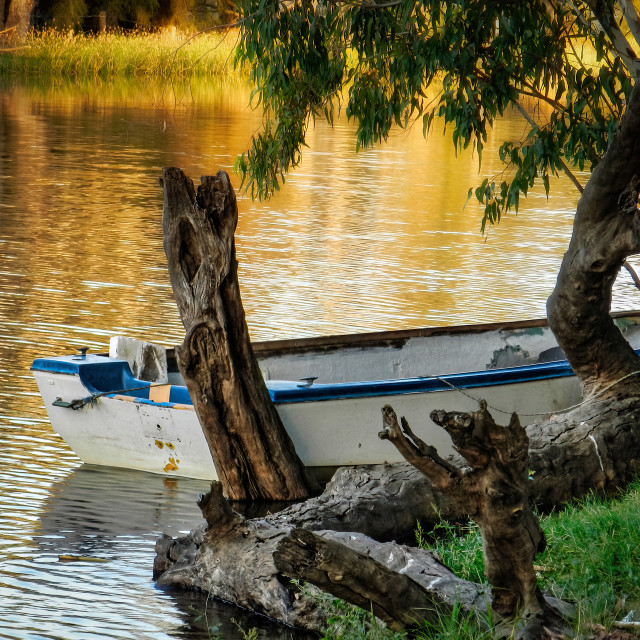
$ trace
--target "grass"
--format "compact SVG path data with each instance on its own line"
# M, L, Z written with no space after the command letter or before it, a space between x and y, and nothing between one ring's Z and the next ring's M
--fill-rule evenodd
M459 607L455 607L450 615L444 616L435 624L428 626L424 626L411 635L404 632L392 631L382 623L371 613L339 600L333 600L333 610L337 612L330 618L327 630L321 640L410 640L476 640L492 640L494 636L485 628L480 626L473 615L465 614Z
M547 550L536 559L536 565L541 567L540 582L542 588L556 596L576 603L575 637L587 637L589 628L596 624L610 628L615 620L623 618L629 611L640 611L640 481L616 499L610 500L592 496L569 506L561 512L540 518L547 538ZM480 535L476 525L458 527L444 523L437 527L434 536L427 541L424 531L417 530L418 543L436 550L444 562L460 577L477 582L483 582L483 560ZM422 640L486 640L491 636L471 618L463 616L459 610L450 617L443 618L440 625L421 630L415 637ZM364 627L359 627L354 620L342 620L339 615L330 625L324 640L337 640L347 637L354 640L369 638ZM345 609L344 617L366 621L371 617L364 613ZM375 637L397 640L405 636L378 629ZM361 633L342 635L340 629L348 625L351 630L363 629Z
M152 76L163 78L196 76L201 77L220 77L242 74L235 69L233 62L237 33L232 31L206 33L193 37L170 30L154 33L140 31L131 33L111 32L98 35L77 35L52 29L39 32L32 32L19 42L13 41L9 44L17 50L0 54L0 76L47 76L61 78L99 78L105 80L117 77L147 78Z
M565 512L546 518L544 527L549 547L539 562L549 570L543 574L542 586L559 597L577 602L580 620L585 623L600 623L607 627L617 618L640 606L640 483L636 483L623 497L606 503L600 498L592 497L569 507Z

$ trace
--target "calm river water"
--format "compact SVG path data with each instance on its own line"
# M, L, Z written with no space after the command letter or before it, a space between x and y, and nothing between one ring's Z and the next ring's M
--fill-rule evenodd
M138 85L62 87L0 86L0 451L0 638L154 638L205 638L207 625L219 627L219 638L241 637L231 617L245 629L258 626L262 638L293 638L293 632L196 595L166 593L155 588L150 573L158 534L187 531L200 521L194 499L207 483L83 465L51 429L28 367L35 357L73 352L78 345L104 352L111 334L121 333L172 345L182 339L182 329L172 298L162 247L160 169L168 164L182 167L192 178L230 168L259 126L259 115L248 108L248 92L244 86L211 84L181 87ZM557 180L548 201L542 191L530 195L518 216L510 216L483 238L479 233L479 210L471 201L463 211L468 187L479 184L477 159L470 152L455 158L449 139L436 129L426 145L419 130L395 133L388 145L355 155L351 124L340 121L333 131L320 124L312 134L302 167L289 177L279 196L264 204L241 198L237 241L244 301L253 338L263 339L541 317L568 239L577 195L566 179ZM516 114L501 121L484 155L483 176L499 173L495 150L503 136L519 138L525 126ZM616 288L615 307L637 307L638 293L623 277ZM59 554L91 556L107 562L62 563Z

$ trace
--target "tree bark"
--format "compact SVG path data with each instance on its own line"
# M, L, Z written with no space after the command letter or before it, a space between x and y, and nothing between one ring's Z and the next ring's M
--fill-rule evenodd
M547 307L549 324L574 371L582 381L585 397L598 393L624 394L626 389L637 395L640 390L640 360L612 321L610 311L613 283L627 256L640 252L640 221L637 208L640 185L640 155L636 144L640 134L640 83L636 83L620 125L603 159L594 170L578 203L570 244L562 263L555 288L548 301Z
M424 622L436 624L442 615L449 614L452 608L438 591L429 591L405 573L399 573L371 557L372 546L378 546L370 540L365 553L355 550L337 536L324 531L324 536L304 529L295 529L278 542L273 553L275 567L285 575L310 583L331 594L367 610L372 610L375 615L396 630ZM429 556L427 562L423 562L424 568L432 566L435 556ZM437 565L437 569L445 569Z
M312 485L272 402L252 350L239 289L234 237L238 216L236 199L227 174L221 171L215 176L203 177L197 191L189 178L176 168L164 168L163 173L164 203L163 221L164 243L171 283L186 333L184 342L176 348L178 363L211 451L218 476L228 497L234 500L293 500L309 497Z
M489 588L461 579L444 566L435 552L391 542L382 543L360 533L325 530L312 531L295 527L295 518L273 517L246 519L231 510L222 495L221 489L214 481L210 493L198 501L209 521L182 538L174 539L165 535L157 541L154 573L158 585L201 589L213 596L268 616L288 625L321 631L336 612L324 591L365 608L394 628L413 626L422 621L437 623L440 616L449 614L457 605L463 614L475 614L480 624L486 624L490 606ZM570 615L571 607L549 596L545 596L546 605ZM289 577L308 581L304 587Z

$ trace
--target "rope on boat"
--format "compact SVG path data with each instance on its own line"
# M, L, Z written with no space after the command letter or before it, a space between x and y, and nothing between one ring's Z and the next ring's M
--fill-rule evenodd
M112 390L93 393L83 398L76 399L66 402L59 398L54 402L52 403L53 405L74 410L78 410L89 404L93 405L98 403L98 398L109 395L125 394L129 392L147 389L158 386L166 386L168 383L150 383L143 386L118 390Z
M551 414L565 413L594 401L614 386L628 378L636 375L640 375L640 370L635 371L627 374L616 380L592 396L584 400L579 403L566 408L550 412L536 413L523 413L517 412L519 415L529 417L539 417L553 415ZM432 376L447 385L453 390L458 392L472 400L479 403L480 399L475 397L469 393L460 388L455 386L445 379L438 376ZM507 411L487 404L488 408L499 413L511 415L514 411Z

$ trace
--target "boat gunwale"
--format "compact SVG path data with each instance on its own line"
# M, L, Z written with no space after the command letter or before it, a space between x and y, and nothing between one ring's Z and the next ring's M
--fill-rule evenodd
M281 339L251 342L255 354L265 357L296 352L318 351L342 348L354 348L380 345L385 346L396 343L400 346L411 338L453 335L474 334L495 331L515 331L548 327L548 321L544 318L459 325L430 326L417 328L356 333ZM628 317L640 317L640 310L615 311L610 314L613 319ZM168 358L175 358L175 348L167 348Z
M274 388L270 389L271 400L277 404L422 393L508 384L514 384L574 375L566 360L559 360L553 362L494 369L420 377L306 385L293 381L266 381L270 383L281 382L280 389ZM546 319L532 319L502 322L433 327L279 340L253 343L254 352L261 356L350 348L358 348L395 345L400 346L409 339L434 336L472 335L486 332L517 331L547 327ZM65 358L76 363L82 362L82 358L68 356L60 358L40 358L35 360L32 368L55 373L64 373L53 369L35 367L37 362L61 360ZM145 404L167 407L178 405L184 408L184 402L160 402L137 396L134 401ZM640 310L613 312L612 318L640 318ZM98 391L102 397L111 398L119 393L129 394L130 389ZM528 375L532 371L540 371L542 367L549 372L545 375ZM134 379L129 370L127 378L146 387L147 383ZM106 354L93 354L91 358L98 356L109 359ZM167 356L171 357L173 349L167 349ZM172 385L183 389L185 385Z
M276 404L289 404L309 402L430 393L525 383L573 376L574 374L566 360L532 364L514 367L420 377L318 384L307 385L298 381L280 380L266 380L272 401ZM139 380L131 376L128 362L95 355L84 361L73 357L41 358L35 360L32 370L62 375L76 375L85 389L93 396L132 402L138 404L183 410L188 407L184 402L158 401L132 394L133 391L143 391L155 386L165 386ZM95 367L106 366L112 368L116 362L120 365L129 386L115 390L103 389L96 384L97 379L88 372L95 374ZM177 389L185 389L185 385L168 385Z

